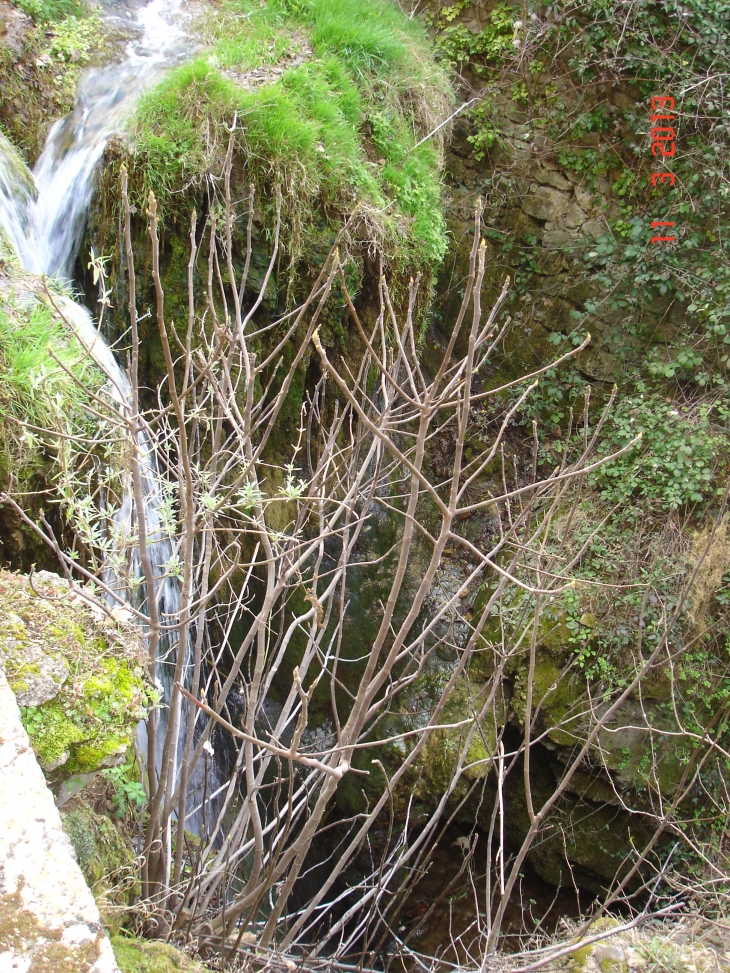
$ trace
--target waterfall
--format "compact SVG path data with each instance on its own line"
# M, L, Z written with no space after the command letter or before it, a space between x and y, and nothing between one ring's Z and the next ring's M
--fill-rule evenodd
M191 51L192 43L179 26L181 0L152 0L137 13L136 24L141 35L129 42L122 62L87 72L81 80L76 105L70 114L53 125L33 174L37 195L26 209L22 236L19 240L14 229L11 237L23 264L29 271L71 277L92 195L95 172L109 137L116 132L142 92L168 67Z
M87 72L81 81L75 110L54 124L32 175L11 143L0 132L0 227L25 269L33 273L71 278L92 196L96 171L109 137L118 130L141 93L171 65L192 51L192 41L179 26L181 0L151 0L135 16L136 37L127 44L123 61ZM144 497L144 511L150 558L155 577L161 580L156 592L163 625L174 625L179 612L180 586L176 578L164 577L173 547L161 524L162 491L152 444L143 432L138 441ZM131 407L131 384L106 341L97 330L88 309L70 299L58 297L59 306L96 363L110 380L110 393L120 411L129 415ZM158 652L158 679L163 701L159 724L157 761L160 760L176 656L175 637L169 634L162 636ZM135 507L129 483L122 503L112 516L120 537L134 535ZM131 550L130 574L142 577L138 549ZM203 779L191 780L190 796L196 803L202 790ZM197 830L200 812L187 819L188 829ZM110 587L119 588L119 580L108 571L105 578ZM143 605L147 592L125 593ZM186 730L184 719L180 721L180 743ZM141 723L142 744L146 742L146 728ZM193 667L186 657L186 671Z
M37 194L35 182L23 159L0 130L0 226L14 250L19 253L25 237L26 229L29 223L29 212Z

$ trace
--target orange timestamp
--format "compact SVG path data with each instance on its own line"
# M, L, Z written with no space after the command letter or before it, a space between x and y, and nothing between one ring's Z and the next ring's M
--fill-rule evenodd
M652 127L651 132L651 147L652 157L663 159L675 157L676 143L676 118L674 97L665 95L654 95L651 100L652 113L651 118ZM651 173L651 183L653 187L666 186L671 190L675 185L675 175L670 171ZM654 220L651 224L651 229L666 232L663 228L670 228L675 226L675 221L662 221ZM674 242L676 238L674 235L657 235L651 237L651 243Z

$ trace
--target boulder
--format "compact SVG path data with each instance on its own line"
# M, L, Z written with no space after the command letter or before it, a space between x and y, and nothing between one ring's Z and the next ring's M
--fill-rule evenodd
M99 911L74 858L72 846L62 829L59 813L36 760L21 722L18 707L4 675L0 670L0 804L0 950L0 969L10 971L69 971L73 973L119 973L109 942L102 926Z
M554 222L567 212L570 202L570 198L566 193L548 186L534 184L530 192L523 200L522 208L525 213L538 220Z
M5 615L5 628L0 637L0 657L3 665L12 675L11 685L19 705L26 707L38 707L57 696L69 673L69 666L60 651L47 650L30 636L22 618L13 611L8 611Z
M56 792L68 779L123 762L139 722L146 714L155 696L146 686L144 660L139 630L118 613L116 618L109 617L101 608L93 608L76 592L71 592L67 580L48 572L39 572L31 578L0 570L0 664L21 708L22 718L37 757Z

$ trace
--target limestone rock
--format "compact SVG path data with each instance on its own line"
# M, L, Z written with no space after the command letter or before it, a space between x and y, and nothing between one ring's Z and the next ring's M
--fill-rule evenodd
M579 206L587 213L588 213L592 210L594 198L592 193L578 185L574 186L574 192L575 198Z
M600 221L596 219L591 219L584 223L581 228L583 234L593 239L598 239L605 234L606 229Z
M575 230L585 222L585 213L576 201L571 201L563 218L564 225L570 229Z
M112 620L98 605L95 609L75 593L70 592L67 580L48 572L38 572L31 578L0 570L0 663L22 709L22 717L41 766L57 789L69 778L123 762L139 720L146 715L150 700L145 684L143 654L139 632L121 612Z
M566 191L570 190L571 184L567 179L556 171L549 169L539 168L535 174L535 178L539 184L550 186L559 190Z
M593 957L600 967L603 973L625 969L626 965L626 957L624 949L619 945L610 943L600 944L593 950Z
M600 350L589 349L580 355L577 362L580 370L594 380L612 383L616 381L619 364L618 360L610 353Z
M71 844L62 829L60 817L21 722L18 707L4 674L0 672L0 859L0 934L3 952L0 956L0 970L56 970L71 973L119 973L110 944L103 929L98 909L75 860Z
M535 190L527 195L523 202L523 211L536 219L547 221L556 221L568 210L569 198L565 193L548 186L536 186Z
M668 971L675 973L730 973L726 933L716 930L710 938L706 933L695 938L698 929L693 918L673 918L662 921L650 921L634 928L621 930L615 917L605 916L593 923L585 933L589 940L597 934L610 933L600 940L577 946L570 956L570 970L574 973L638 973L643 970Z
M544 231L542 241L543 247L550 249L559 249L568 245L571 241L570 233L565 229L554 224L547 224Z
M633 947L629 947L626 951L626 958L628 969L639 969L643 967L648 963L640 951Z
M11 685L20 706L39 706L55 697L59 692L69 673L69 666L60 652L44 651L43 647L35 641L31 641L23 619L12 611L7 611L4 631L0 637L0 659L11 675Z

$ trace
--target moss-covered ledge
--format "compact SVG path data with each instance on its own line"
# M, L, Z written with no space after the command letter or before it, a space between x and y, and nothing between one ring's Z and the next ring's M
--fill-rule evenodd
M138 630L128 622L118 621L85 603L79 595L70 593L67 581L47 571L29 577L0 570L0 662L20 706L23 723L42 768L54 787L78 774L86 774L123 761L139 720L146 716L155 696L145 682L143 647Z
M112 936L112 945L118 965L122 973L208 973L208 968L170 943L156 940L141 940L122 934Z

